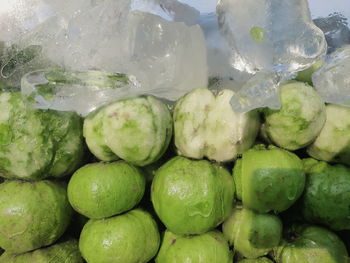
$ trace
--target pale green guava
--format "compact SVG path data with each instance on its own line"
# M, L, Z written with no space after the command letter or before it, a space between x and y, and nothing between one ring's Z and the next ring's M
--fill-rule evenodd
M245 113L234 112L230 103L232 97L235 93L228 89L220 91L216 96L208 89L204 88L200 88L192 91L177 101L174 111L174 140L179 154L189 158L202 159L206 157L211 160L219 162L231 161L237 158L237 155L250 148L253 144L260 128L260 120L257 111L253 111Z
M152 96L138 96L117 101L109 104L91 113L84 121L84 136L91 152L99 159L105 161L111 161L120 158L138 166L144 166L152 163L158 160L166 150L170 142L172 134L172 118L169 110L164 103Z

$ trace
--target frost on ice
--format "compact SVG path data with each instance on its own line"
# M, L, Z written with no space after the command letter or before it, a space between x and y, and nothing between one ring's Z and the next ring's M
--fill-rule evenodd
M350 106L350 45L346 45L333 53L328 57L324 65L317 71L312 75L312 79L314 86L326 102L335 104L339 104L345 106Z
M144 93L155 95L170 100L174 100L195 88L206 87L208 79L206 53L204 36L199 26L193 24L198 18L198 12L192 8L177 1L159 0L143 1L143 6L137 5L138 0L130 1L114 1L106 0L84 1L66 1L60 2L52 0L28 0L34 7L44 3L46 9L50 10L45 18L33 24L28 30L16 25L10 29L16 31L5 39L1 39L5 45L6 61L0 60L1 64L8 64L9 59L29 47L38 47L39 54L33 53L20 65L6 66L7 71L26 73L30 71L46 68L64 68L68 75L78 75L82 79L86 77L90 80L94 77L105 79L120 72L136 77L138 85L128 84L122 89L115 89L108 93L108 100L116 99L123 96ZM28 74L23 77L31 80L23 79L22 83L26 83L23 93L36 101L36 106L43 108L52 108L64 110L75 110L84 115L106 100L105 91L99 86L90 85L92 81L86 81L75 89L68 97L68 91L72 91L72 86L67 82L58 83L60 92L42 96L34 86L43 84L43 73L39 79L36 71L32 75ZM144 12L148 9L156 10L157 15ZM85 106L77 101L86 101ZM13 46L17 48L13 51L9 51ZM31 93L30 87L34 88ZM19 84L14 81L14 85Z
M220 29L230 47L230 62L231 66L241 71L250 73L255 75L238 92L232 102L232 106L237 110L244 111L263 106L268 106L274 108L278 107L278 84L282 81L291 77L294 73L307 68L326 54L327 46L323 32L313 24L308 5L306 0L267 0L263 1L247 0L243 1L233 0L219 0L217 8Z

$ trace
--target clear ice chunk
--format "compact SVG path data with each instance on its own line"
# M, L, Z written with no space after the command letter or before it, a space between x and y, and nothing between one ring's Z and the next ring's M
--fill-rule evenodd
M80 115L85 116L90 112L112 100L119 99L124 96L140 93L140 85L134 76L128 76L124 74L117 73L113 74L97 71L86 71L82 72L57 69L41 70L30 72L23 76L21 88L22 93L33 106L42 109L49 109L71 111L75 111Z
M122 72L128 76L133 75L138 81L138 88L117 89L109 96L111 100L127 95L142 94L151 94L169 100L175 100L193 89L207 86L208 76L206 50L203 32L198 25L190 26L183 22L168 21L156 15L138 11L130 11L130 1L100 0L77 11L75 6L69 6L64 9L56 9L56 14L26 33L16 44L19 48L17 53L23 50L35 50L38 54L31 59L21 59L25 66L21 74L39 70L43 68L61 68L74 72L92 72L97 71L112 75L116 72ZM104 99L109 92L93 89L92 94L90 86L76 86L78 90L69 97L67 92L74 92L73 86L61 84L58 92L54 92L50 101L45 101L48 95L36 100L36 106L64 110L75 110L82 114L86 114L100 104L99 91ZM5 71L6 75L11 70L17 71L24 66L20 63L14 67L9 67L10 63L6 62ZM28 95L34 86L27 85L23 86L25 78L22 82L22 89L27 89L24 93ZM173 14L175 19L186 19L179 15ZM186 8L182 3L177 9ZM197 13L188 7L192 15ZM31 61L39 61L30 67ZM84 106L80 101L85 101L86 109ZM82 92L83 87L86 89L86 93Z
M347 45L330 54L326 61L324 65L312 75L312 79L314 86L316 89L326 102L335 104L339 104L345 106L350 106L350 45Z
M317 18L313 20L316 26L320 28L324 33L327 41L328 47L328 54L343 46L344 45L350 44L350 29L348 26L347 18L342 15L343 14L338 13L334 13L326 17Z
M274 71L295 72L304 69L308 67L325 54L326 48L326 42L323 32L313 24L306 0L266 0L262 1L250 0L241 1L235 0L220 0L217 7L219 23L222 32L226 39L229 43L232 50L231 64L236 68L253 73L262 70L268 71L270 70Z
M278 84L290 78L297 72L307 68L326 54L327 46L324 34L312 21L307 0L266 0L262 1L248 0L243 1L233 0L219 0L217 7L217 11L220 30L230 48L230 66L246 73L255 74L235 95L230 103L236 111L245 111L255 108L267 106L275 109L279 105L278 90Z

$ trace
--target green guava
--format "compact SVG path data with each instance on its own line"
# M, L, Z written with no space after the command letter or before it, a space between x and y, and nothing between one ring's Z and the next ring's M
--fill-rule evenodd
M80 236L79 247L83 257L88 263L146 263L156 255L160 244L160 237L156 223L149 213L139 209L135 209L127 213L109 218L105 219L90 219L84 227Z
M303 215L306 220L312 223L316 223L325 225L330 228L337 231L342 230L350 230L350 170L348 167L341 165L330 165L322 161L317 161L313 159L307 159L303 161L307 167L306 172L306 181L305 190L300 202Z
M280 241L282 232L282 224L280 220L277 216L268 214L260 214L248 209L237 207L233 209L231 216L223 223L222 229L225 236L234 247L234 250L238 252L246 258L254 259L268 254L268 252L278 245Z
M310 86L301 82L292 81L281 86L280 90L281 108L278 110L269 109L267 108L263 110L265 121L262 127L264 133L268 138L272 142L278 146L290 150L296 150L305 147L314 141L320 132L326 121L326 114L325 105L319 94Z
M68 199L73 208L79 213L87 217L96 219L108 217L128 211L138 204L143 196L145 189L145 179L140 170L134 166L124 161L119 161L112 163L98 163L88 164L76 171L71 178L68 185Z
M49 110L38 110L27 108L19 92L0 92L0 176L10 179L39 180L50 176L61 177L70 174L77 168L81 161L83 156L83 151L82 120L77 114L70 112L60 112Z
M327 119L324 126L316 139L307 149L307 153L312 157L316 159L328 162L341 163L341 164L350 165L350 108L348 107L338 105L328 104L326 107L326 113Z
M230 214L233 202L235 188L233 179L229 172L224 168L205 160L201 160L197 161L178 156L170 160L161 167L155 174L151 189L151 197L154 209L160 219L169 230L177 234L202 234L214 228L224 221Z
M29 252L21 254L12 254L5 252L0 258L0 263L26 263L30 262L37 263L83 263L83 261L79 251L78 244L77 240L72 239L67 241L52 245L51 246L39 249Z
M218 162L230 161L236 159L237 155L250 148L253 144L260 128L260 121L257 111L253 111L246 113L233 112L230 101L235 92L228 90L222 90L215 96L209 89L203 88L198 88L187 94L178 101L174 109L174 135L175 144L180 155L191 158L200 159L207 157Z
M65 231L69 223L72 212L72 209L69 204L65 186L59 183L44 180L36 182L10 181L6 181L0 185L0 246L10 253L22 253L53 244Z
M152 96L138 96L117 101L107 105L90 114L84 121L84 136L91 152L99 159L105 161L115 160L119 158L123 159L137 166L145 166L158 160L166 150L170 142L172 134L172 118L169 110L165 104Z
M299 198L303 191L305 183L305 175L302 162L297 155L274 146L270 146L266 149L264 145L258 145L242 154L242 158L237 160L233 172L236 189L236 195L239 200L242 200L244 207L263 213L273 211L277 213L286 210Z
M227 241L221 232L217 231L211 231L201 235L185 236L177 235L166 229L161 247L155 261L157 263L182 263L186 262L197 263L232 263L233 259L233 255L229 248Z
M236 263L272 263L274 262L269 259L264 257L260 258L254 259L246 259L240 260Z
M290 231L289 242L285 241L280 244L280 246L275 249L274 254L275 261L278 263L299 263L303 262L312 263L348 263L349 257L345 246L341 239L335 234L327 229L315 226L294 226Z

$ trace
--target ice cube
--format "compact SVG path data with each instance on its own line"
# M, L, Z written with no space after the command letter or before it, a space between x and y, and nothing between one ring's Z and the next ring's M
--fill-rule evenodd
M350 45L347 45L330 54L323 66L312 75L312 79L314 86L326 102L331 103L338 104L346 106L350 106Z
M347 19L342 14L338 13L333 13L327 17L317 18L313 20L316 26L318 26L324 33L327 41L328 47L328 54L343 46L344 45L350 44L350 29L348 26Z
M308 7L307 0L266 0L262 1L248 0L244 1L232 0L220 0L217 7L220 28L232 50L231 62L234 67L253 73L262 70L271 71L282 71L295 72L307 68L326 53L326 43L323 32L313 24Z
M140 81L143 88L149 93L170 100L174 100L195 88L203 87L207 87L208 75L205 42L202 30L198 25L188 26L183 23L167 21L157 16L150 14L135 11L129 14L129 40L130 56L128 73L136 76Z
M180 2L176 0L132 0L131 5L131 11L140 11L152 14L157 15L169 21L182 22L186 23L188 25L192 25L196 24L196 23L199 18L200 12L194 8L186 4Z

